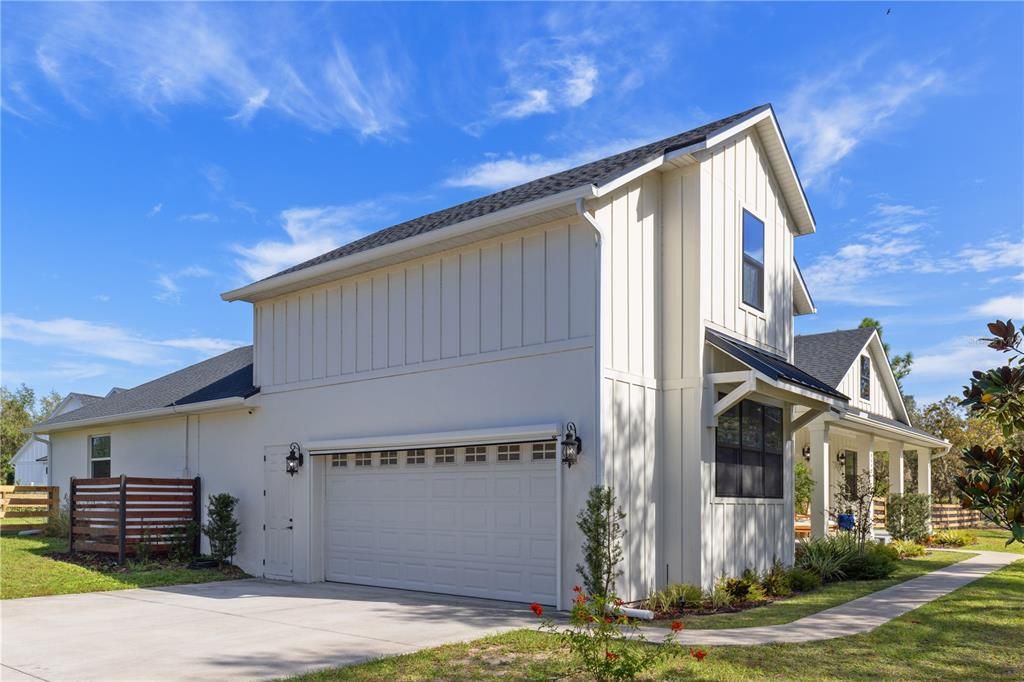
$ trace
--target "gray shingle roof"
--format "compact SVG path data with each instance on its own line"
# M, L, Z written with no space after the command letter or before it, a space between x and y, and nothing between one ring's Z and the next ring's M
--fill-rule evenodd
M706 328L706 338L708 342L741 362L775 380L781 379L832 397L848 400L847 396L835 390L835 386L829 386L800 368L789 363L781 357L774 355L734 338Z
M386 228L265 278L269 279L462 222L471 219L591 184L600 186L664 154L705 140L708 136L753 114L771 108L767 103L685 132L605 158L535 180Z
M102 399L102 396L75 392L69 392L66 398L77 398L81 402L83 406Z
M90 396L93 400L78 409L42 422L37 426L44 426L97 418L112 417L175 405L184 405L232 397L249 397L259 390L253 386L253 349L251 345L238 348L135 387L114 394L105 398Z
M837 387L857 358L859 353L875 330L871 328L859 328L809 335L799 335L794 337L794 362L796 366L834 388Z

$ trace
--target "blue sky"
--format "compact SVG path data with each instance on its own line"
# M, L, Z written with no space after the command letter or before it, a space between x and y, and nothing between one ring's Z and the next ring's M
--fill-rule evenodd
M2 4L2 227L3 383L98 393L139 383L252 339L250 306L220 302L219 293L324 251L374 229L676 132L766 102L773 102L817 216L818 234L797 240L797 254L820 312L798 320L798 332L854 327L866 314L880 319L893 349L918 356L906 389L923 401L958 392L970 369L999 359L974 340L992 316L1024 318L1024 84L1021 4L897 4L877 4L497 5L239 5L42 5Z

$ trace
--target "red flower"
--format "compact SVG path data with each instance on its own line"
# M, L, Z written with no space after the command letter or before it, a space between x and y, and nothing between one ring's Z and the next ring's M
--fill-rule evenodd
M539 603L535 602L530 605L530 609L531 609L537 617L542 616L543 612L543 607Z
M573 591L578 593L582 592L582 590L581 586L577 585L576 584L573 588Z
M609 661L613 661L617 660L619 656L611 651L607 651L606 654L606 659Z
M610 616L606 616L605 618L605 622L609 624L613 623L614 619Z
M684 628L684 624L681 621L675 620L671 624L671 630L674 632L679 632Z
M581 594L580 594L576 597L575 602L580 605L581 605L585 604L586 600L586 599L585 595Z
M698 661L698 662L702 662L708 653L702 649L690 649L690 655Z

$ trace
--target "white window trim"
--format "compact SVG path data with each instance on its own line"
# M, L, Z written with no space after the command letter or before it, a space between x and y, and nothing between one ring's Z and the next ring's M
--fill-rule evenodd
M734 287L736 294L737 304L739 308L767 321L767 311L769 298L767 289L768 281L768 242L767 235L768 223L760 213L740 198L737 202L735 233L737 267ZM744 302L743 297L743 266L744 260L743 231L743 214L744 210L764 224L764 260L762 264L762 302L765 309L761 310Z
M110 462L110 472L107 477L113 476L112 459L112 435L109 433L101 433L89 434L87 437L86 460L86 469L88 473L88 478L94 478L92 465L94 461L105 461ZM111 448L106 458L93 459L92 454L92 442L94 438L110 437Z

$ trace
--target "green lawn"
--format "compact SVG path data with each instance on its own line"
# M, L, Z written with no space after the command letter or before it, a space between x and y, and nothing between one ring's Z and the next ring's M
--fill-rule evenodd
M688 629L715 629L783 624L838 605L893 585L922 575L972 556L964 553L932 551L928 555L899 561L897 570L890 578L879 580L851 581L832 583L812 592L804 593L760 607L737 612L706 615L688 615L681 619ZM664 626L669 621L654 621L654 625Z
M126 589L140 587L151 587L232 579L245 576L234 570L191 570L181 566L156 568L148 570L125 568L124 572L94 569L48 558L47 553L66 550L66 540L36 536L32 537L0 537L0 599Z
M708 657L700 664L687 656L666 662L642 679L758 680L899 680L906 681L1021 680L1024 673L1024 561L1020 561L888 623L870 633L814 643L739 647L707 647ZM521 630L466 643L446 646L345 668L328 670L294 678L306 682L322 682L340 680L399 680L558 679L585 680L575 661L561 650L555 637L530 630Z
M963 548L969 550L979 550L998 551L1014 553L1024 555L1024 544L1016 542L1008 546L1005 544L1011 535L1009 531L996 529L970 529L967 531L973 534L977 537L976 542Z

